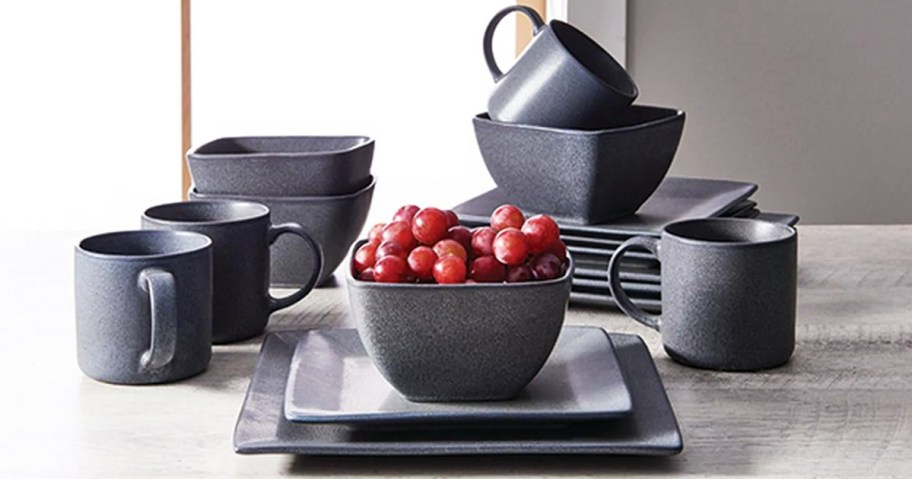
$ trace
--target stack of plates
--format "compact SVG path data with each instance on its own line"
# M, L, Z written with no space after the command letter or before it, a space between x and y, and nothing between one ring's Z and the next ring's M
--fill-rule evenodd
M452 455L505 454L587 454L666 455L679 453L683 446L679 426L647 347L637 335L608 334L598 327L564 327L550 358L537 377L513 400L487 402L411 403L391 387L369 359L354 329L276 332L266 337L235 429L234 446L242 454L279 453L313 455Z
M664 225L680 220L715 217L732 217L753 218L792 225L797 224L798 216L790 214L761 212L750 197L758 188L757 184L723 180L674 177L667 177L635 215L602 224L582 224L571 218L555 218L561 228L561 236L576 264L570 301L577 303L604 306L615 306L608 287L607 265L616 248L628 238L639 235L659 236ZM656 257L648 252L631 251L625 254L621 272L622 285L634 302L648 311L657 312L660 306L660 268ZM494 189L454 207L462 223L470 227L488 225L491 214L498 206L512 202L500 189ZM526 211L527 216L537 213Z

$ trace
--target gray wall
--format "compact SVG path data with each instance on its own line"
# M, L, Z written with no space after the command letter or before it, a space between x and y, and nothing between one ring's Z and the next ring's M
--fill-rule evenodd
M627 65L641 90L640 102L681 107L688 115L685 134L671 174L727 178L757 182L761 188L756 196L763 210L797 212L805 223L912 223L912 58L912 1L852 0L628 0ZM586 0L571 0L571 15L585 15Z

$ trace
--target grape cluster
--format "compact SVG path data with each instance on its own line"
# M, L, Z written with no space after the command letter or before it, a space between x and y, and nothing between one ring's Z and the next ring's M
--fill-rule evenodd
M515 205L504 205L497 208L491 216L490 225L471 230L459 224L457 215L451 211L431 207L421 208L415 205L404 205L397 210L389 223L380 223L371 228L367 243L357 249L352 259L353 275L360 280L387 283L430 283L445 284L518 282L555 279L565 274L568 263L566 246L560 238L558 224L547 215L537 215L527 219Z

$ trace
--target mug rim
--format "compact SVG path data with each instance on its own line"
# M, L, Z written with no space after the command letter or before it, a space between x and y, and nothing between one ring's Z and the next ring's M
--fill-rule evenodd
M270 216L270 210L268 206L258 202L243 200L206 198L200 200L175 202L156 205L148 208L143 212L142 218L156 224L178 226L204 226L231 225L261 220ZM175 209L179 211L191 208L198 208L206 205L222 207L237 206L251 210L249 213L243 212L236 217L210 220L197 220L177 219L160 216L153 216L156 210L166 210Z
M669 224L662 228L662 236L670 238L685 244L696 246L726 248L739 248L774 245L788 243L794 241L797 236L797 231L793 226L750 218L717 218L700 218L678 221ZM677 228L700 223L717 224L762 224L770 226L777 232L776 237L754 241L718 241L702 239L676 232Z
M96 234L82 239L76 246L76 252L89 258L122 262L145 261L157 259L174 258L191 255L212 248L212 240L204 234L187 231L140 229L118 231ZM182 237L199 243L180 247L173 251L149 254L129 254L105 252L90 248L88 243L122 237L145 237L148 236L163 236Z

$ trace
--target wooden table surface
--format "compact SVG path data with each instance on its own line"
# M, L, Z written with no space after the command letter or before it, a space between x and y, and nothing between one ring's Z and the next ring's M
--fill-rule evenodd
M232 446L232 432L263 337L239 344L215 347L210 370L195 378L170 385L137 387L105 385L84 377L76 365L73 309L72 248L82 234L5 235L0 242L0 322L3 387L0 402L0 477L249 477L334 475L353 476L476 476L501 475L535 476L686 475L727 476L912 476L912 226L799 226L799 304L796 354L787 366L761 373L717 373L687 368L672 362L661 348L658 335L611 310L570 308L567 324L599 325L607 330L640 334L646 340L654 357L683 431L684 453L669 458L558 457L351 458L235 455ZM295 307L272 316L269 331L351 326L344 286L319 289Z

